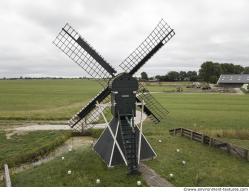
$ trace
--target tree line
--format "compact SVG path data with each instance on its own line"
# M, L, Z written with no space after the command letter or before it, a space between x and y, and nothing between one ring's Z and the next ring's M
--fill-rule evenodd
M218 79L221 74L249 74L249 67L244 67L240 65L235 65L231 63L216 63L211 61L207 61L202 64L200 69L199 72L199 76L200 80L212 83L216 83Z
M195 71L181 71L179 72L175 71L171 71L164 75L157 75L154 77L148 77L147 73L142 71L141 75L141 79L143 80L147 80L168 81L203 81L211 83L216 83L218 79L221 74L249 74L249 67L244 67L240 65L235 65L231 63L218 63L210 61L207 61L202 64L200 68L198 73Z

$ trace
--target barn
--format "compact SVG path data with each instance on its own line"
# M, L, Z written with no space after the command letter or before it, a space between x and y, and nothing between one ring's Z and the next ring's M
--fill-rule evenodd
M249 84L249 74L221 74L217 82L218 86L223 87L239 88L244 84Z

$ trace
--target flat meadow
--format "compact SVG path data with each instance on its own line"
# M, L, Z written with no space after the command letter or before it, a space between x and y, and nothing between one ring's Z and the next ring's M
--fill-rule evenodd
M6 80L0 81L0 86L1 90L0 95L0 120L67 120L89 100L101 89L98 83L94 81L88 80L49 80L43 79L45 80Z
M179 136L172 136L168 134L169 129L181 127L188 128L202 132L211 136L223 139L245 148L249 148L249 95L225 93L211 93L184 91L180 93L174 92L168 93L169 86L159 85L146 87L153 92L153 96L171 113L160 124L155 125L149 120L145 120L144 132L148 139L151 143L158 155L156 159L146 163L163 177L167 179L177 186L249 186L249 163L244 160L239 159L217 149L211 148ZM80 79L65 79L47 80L0 80L0 129L2 133L11 126L17 126L18 123L35 122L43 123L57 121L65 122L95 95L102 89L98 83L92 80ZM14 180L17 186L29 186L32 181L32 176L38 176L42 179L40 183L36 181L36 186L44 186L44 181L55 174L59 179L60 173L62 178L65 173L60 170L62 166L56 166L51 175L46 177L46 171L41 171L42 169L47 170L59 160L55 160L47 164L42 165L37 169L25 171L14 176ZM89 176L90 180L82 178L81 185L94 186L89 181L93 182L93 173L89 170ZM49 132L44 132L42 136L40 132L38 137L47 138L47 141L52 140L55 135L48 137ZM84 154L92 156L91 152L87 151L78 157L76 151L73 157L77 158L84 158ZM60 186L65 184L55 180L48 185ZM23 143L23 139L29 140L27 135L20 135L18 142ZM120 182L120 186L133 186L130 184L138 178L126 183ZM117 172L124 169L119 167L113 170L115 175L121 174ZM7 140L4 140L6 149L12 150L13 145L6 145ZM103 176L107 171L110 175L110 170L101 168ZM98 160L94 160L95 163L103 165L103 162ZM20 180L28 175L31 175L28 180ZM112 186L109 177L106 186ZM179 86L186 86L187 83L179 83ZM91 168L91 161L85 160ZM0 140L0 146L3 146L3 140ZM182 160L186 161L186 165L182 165ZM77 185L72 179L71 185ZM87 166L81 166L82 169L87 169ZM175 177L168 176L171 172ZM181 149L178 154L175 149ZM79 178L81 173L76 173ZM158 140L162 140L159 144Z

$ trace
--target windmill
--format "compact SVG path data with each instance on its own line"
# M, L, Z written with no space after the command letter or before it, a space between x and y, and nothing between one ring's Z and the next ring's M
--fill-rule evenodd
M80 36L78 32L67 23L59 33L53 43L83 69L93 78L97 80L103 88L93 99L69 120L69 126L76 131L90 128L94 126L93 122L98 121L100 114L104 119L107 126L93 147L94 149L106 163L110 167L118 164L125 163L128 167L129 173L137 173L140 160L150 159L156 156L156 154L149 143L144 136L142 132L142 121L140 125L135 123L134 119L136 115L136 109L138 106L142 110L141 114L145 113L154 123L158 123L166 116L168 112L150 93L133 75L165 44L175 35L174 30L162 19L147 37L120 65L124 72L117 74L117 72L90 44ZM111 110L112 119L109 123L104 115L107 110Z

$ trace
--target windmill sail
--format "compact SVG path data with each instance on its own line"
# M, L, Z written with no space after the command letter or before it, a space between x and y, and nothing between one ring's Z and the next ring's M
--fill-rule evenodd
M142 84L143 83L139 83L139 87L137 97L137 101L139 102L143 101L145 102L144 111L150 118L154 123L158 123L163 119L165 118L168 113L169 113L167 109L162 106L151 94Z
M174 30L170 28L170 26L162 19L155 28L139 46L122 62L119 66L124 70L130 74L132 75L140 69L157 51L172 38L175 34Z
M72 28L69 24L66 24L59 33L53 43L60 49L70 58L82 68L93 78L98 78L101 85L105 87L108 79L112 78L116 72L112 66L104 60L104 58L95 50L80 36L76 30Z
M99 118L100 114L103 111L98 111L102 109L96 108L97 102L100 103L107 99L110 93L110 91L107 87L100 92L86 105L77 113L69 120L69 125L71 128L75 128L78 129L83 126L87 126L95 122Z

